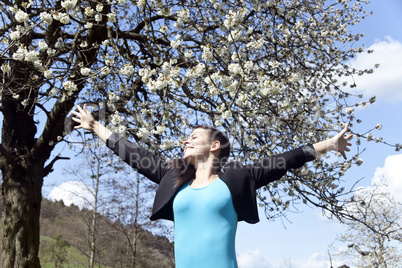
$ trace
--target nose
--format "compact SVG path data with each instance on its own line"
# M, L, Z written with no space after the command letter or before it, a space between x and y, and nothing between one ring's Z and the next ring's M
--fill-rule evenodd
M183 142L184 146L188 145L190 142L187 140Z

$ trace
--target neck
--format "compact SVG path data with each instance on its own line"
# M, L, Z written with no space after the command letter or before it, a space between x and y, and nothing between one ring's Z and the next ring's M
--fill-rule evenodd
M215 168L212 161L205 161L207 162L202 162L198 163L195 167L196 170L195 175L195 180L196 180L200 182L206 182L217 179L218 173L218 168Z

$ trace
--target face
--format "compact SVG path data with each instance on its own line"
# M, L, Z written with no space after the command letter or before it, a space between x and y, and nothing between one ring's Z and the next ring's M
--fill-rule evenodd
M192 164L194 164L198 160L204 160L208 158L213 150L213 145L214 143L210 141L209 131L205 129L201 128L197 128L192 132L188 138L184 143L185 148L184 149L184 159Z

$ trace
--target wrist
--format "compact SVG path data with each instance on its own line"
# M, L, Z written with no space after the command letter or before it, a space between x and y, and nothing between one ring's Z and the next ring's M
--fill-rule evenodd
M90 127L90 131L97 133L99 129L100 124L99 123L98 121L94 120L90 125L91 129Z

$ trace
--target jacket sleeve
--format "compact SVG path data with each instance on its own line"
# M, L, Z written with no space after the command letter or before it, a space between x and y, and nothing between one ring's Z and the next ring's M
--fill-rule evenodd
M114 133L107 139L106 143L107 147L113 150L113 152L121 158L125 162L152 181L159 184L162 178L166 172L166 163L162 159L158 157L153 153L133 143L127 139L120 135Z
M247 167L250 177L255 180L256 189L266 185L270 182L280 179L288 170L293 169L299 168L307 162L315 159L316 152L312 145L309 144L287 152L270 157L264 158L260 161L253 164L247 165Z

